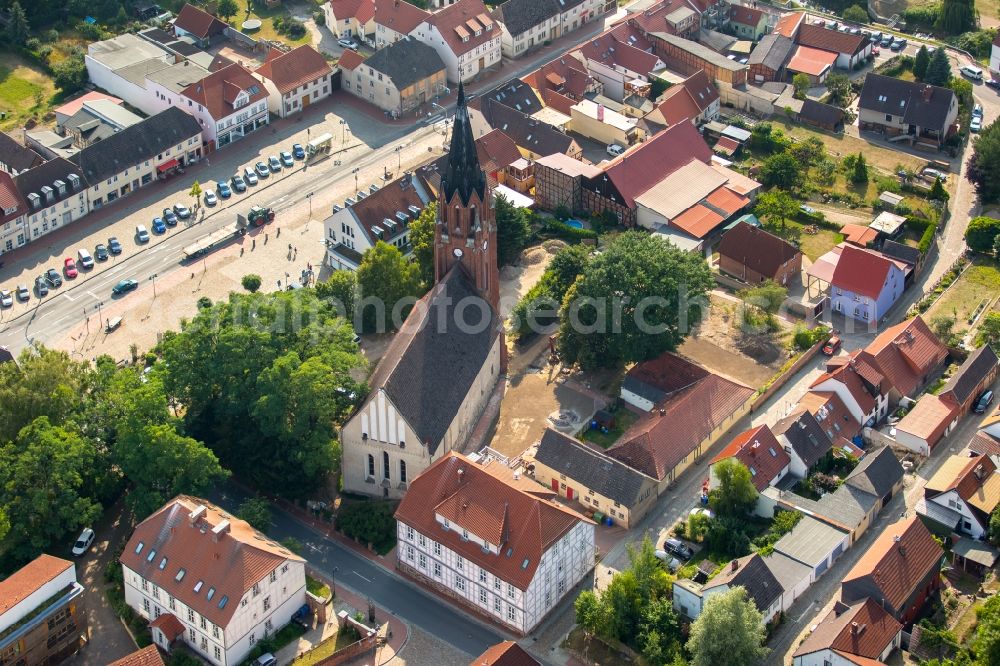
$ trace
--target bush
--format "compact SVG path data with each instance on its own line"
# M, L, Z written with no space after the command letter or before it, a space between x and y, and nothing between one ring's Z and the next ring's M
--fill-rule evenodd
M106 32L98 25L80 21L75 28L77 33L82 37L89 41L100 41L106 37Z
M830 333L829 329L823 326L818 326L812 329L808 329L804 325L800 324L794 329L793 341L796 348L803 351L808 350L817 343L825 340L829 337Z
M969 248L977 252L985 253L989 253L993 251L995 240L1000 233L1000 219L983 216L979 216L971 220L966 231L965 238Z
M197 302L197 307L200 309L207 309L212 307L212 302L210 298L206 297L200 297Z
M378 553L383 554L393 548L396 542L396 523L394 517L395 503L389 502L359 502L342 504L336 519L335 526L350 538L356 539L364 545L370 544Z
M291 39L296 40L302 38L306 33L306 28L303 22L291 17L286 18L279 23L277 16L274 20L275 28L277 32Z
M924 231L918 244L918 249L921 255L926 255L934 239L937 229L937 224L928 224Z
M317 26L325 26L325 15L322 11L318 11L313 13L313 20Z
M578 243L585 239L595 239L599 236L595 231L588 229L581 229L574 227L555 219L549 219L546 223L542 230L542 234L552 237L556 237L571 243Z

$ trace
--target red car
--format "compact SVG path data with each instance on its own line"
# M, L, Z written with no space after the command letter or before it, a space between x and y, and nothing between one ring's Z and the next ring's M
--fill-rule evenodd
M837 336L832 336L823 347L822 352L828 356L833 356L841 348L842 340Z
M75 278L79 275L76 267L75 262L72 258L66 258L64 261L64 273L66 278L71 279Z

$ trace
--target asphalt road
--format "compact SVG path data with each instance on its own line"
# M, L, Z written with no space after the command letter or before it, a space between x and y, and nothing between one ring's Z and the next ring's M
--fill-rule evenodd
M312 567L334 579L337 586L343 585L360 596L369 598L381 607L407 622L471 655L481 654L488 647L508 638L472 619L468 615L375 564L371 561L336 542L326 538L280 509L272 506L272 527L267 531L269 536L279 541L291 537L302 543L306 551L304 555ZM227 484L209 498L232 513L248 495L240 489Z

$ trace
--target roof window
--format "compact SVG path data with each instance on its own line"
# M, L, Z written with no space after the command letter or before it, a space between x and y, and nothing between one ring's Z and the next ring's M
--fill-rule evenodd
M163 557L160 562L158 566L159 569L161 570L165 569L167 562L168 558L167 557Z
M228 595L224 595L220 600L218 604L218 609L223 609L226 605L229 599Z
M529 564L529 558L525 558L522 563L521 568L524 570L526 570Z
M175 577L175 581L179 582L182 581L182 580L186 573L186 569L182 568L181 567Z
M198 580L193 589L194 593L199 593L203 585L203 580Z
M150 551L146 559L148 561L146 562L151 562L155 557L155 553L156 553L155 549Z
M211 600L214 596L215 592L215 588L211 586L206 596L207 600Z
M144 546L144 544L141 540L137 545L134 552L138 555L142 550Z

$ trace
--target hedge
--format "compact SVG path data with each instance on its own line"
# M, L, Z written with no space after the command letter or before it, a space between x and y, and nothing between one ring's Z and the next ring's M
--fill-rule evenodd
M929 249L932 243L937 230L937 223L929 223L924 230L918 245L918 249L921 255L925 255Z
M592 230L573 227L565 223L555 219L548 219L540 233L556 237L569 242L577 243L587 239L594 239L598 238L598 233Z

